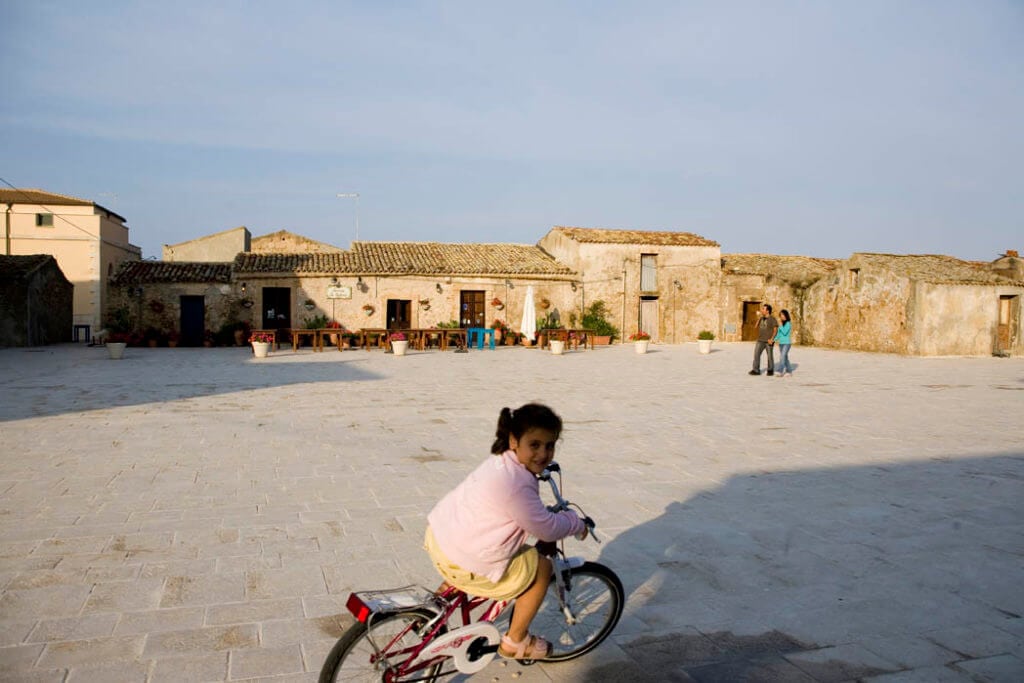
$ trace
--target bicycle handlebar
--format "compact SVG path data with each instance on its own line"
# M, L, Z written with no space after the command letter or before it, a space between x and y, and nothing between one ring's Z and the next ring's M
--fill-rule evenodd
M563 498L557 485L554 479L551 475L554 473L561 473L560 467L557 462L552 462L536 477L541 481L547 482L551 488L553 496L557 502L555 505L548 506L548 510L552 512L568 511L572 508L573 504ZM601 543L594 533L596 525L593 519L586 515L579 506L576 506L580 513L583 521L589 531L589 535L593 538L596 543Z

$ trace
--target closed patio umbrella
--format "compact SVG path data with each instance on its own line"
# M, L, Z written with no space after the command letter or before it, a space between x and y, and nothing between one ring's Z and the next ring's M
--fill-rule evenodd
M536 318L533 289L532 285L528 285L523 308L523 316L519 332L532 342L536 333Z

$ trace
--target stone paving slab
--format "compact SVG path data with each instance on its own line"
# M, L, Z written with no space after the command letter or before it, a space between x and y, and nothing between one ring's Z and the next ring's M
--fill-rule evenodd
M496 660L479 674L451 681L723 681L730 680L1024 681L1024 359L903 357L796 347L794 377L749 377L753 345L716 343L712 354L698 355L695 344L655 345L644 356L623 345L555 356L536 349L508 348L467 353L279 352L258 361L245 349L128 349L123 361L109 361L103 348L78 345L0 350L0 438L0 679L16 681L315 681L322 660L348 621L343 607L348 591L438 581L420 546L427 513L435 501L487 455L499 408L538 399L553 406L567 422L559 450L566 494L597 519L603 544L575 544L572 549L615 568L627 589L626 613L610 640L575 663L527 666Z

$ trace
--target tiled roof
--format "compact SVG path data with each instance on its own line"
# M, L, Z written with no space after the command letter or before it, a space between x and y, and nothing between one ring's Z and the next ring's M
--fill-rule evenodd
M121 263L111 279L111 283L118 285L185 282L231 282L231 264L211 262L185 262L130 260Z
M9 189L0 188L0 203L47 205L52 206L94 206L124 221L123 217L91 201L65 195L48 192L38 189Z
M235 261L235 272L240 273L281 273L286 272L332 274L400 275L405 274L438 275L538 275L549 276L572 275L573 271L553 259L536 246L511 244L465 244L402 242L355 242L352 250L335 253L295 254L240 254Z
M786 256L766 254L723 254L721 258L722 273L727 274L771 276L782 281L806 286L816 281L839 264L840 260L800 256Z
M1024 285L1024 281L1014 280L995 273L988 262L967 261L944 255L899 255L868 253L855 253L850 260L852 266L857 262L874 267L891 270L895 274L916 280L937 284L1001 284L1014 283Z
M22 279L51 260L55 260L53 256L45 254L38 254L36 255L0 255L0 280L17 280Z
M365 263L381 273L405 273L477 275L570 275L574 272L548 255L538 246L506 243L490 244L465 244L426 242L356 242L353 249Z
M556 226L551 231L563 234L576 242L627 244L646 244L664 246L720 246L718 243L692 233L685 232L663 231L620 230L614 229Z
M235 273L298 273L321 274L340 274L349 273L356 274L369 273L366 269L361 267L360 262L350 251L299 254L298 253L270 254L242 253L236 256L233 266Z
M0 202L7 203L68 205L91 206L94 202L74 197L48 192L38 189L0 189Z

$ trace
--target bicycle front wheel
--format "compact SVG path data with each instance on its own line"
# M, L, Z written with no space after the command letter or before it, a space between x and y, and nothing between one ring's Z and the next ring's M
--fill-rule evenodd
M551 643L552 652L544 661L567 661L584 655L599 645L612 631L620 618L624 605L624 591L620 580L613 571L601 564L586 562L580 568L566 571L568 588L565 593L565 601L574 618L575 623L570 623L568 617L563 613L557 594L556 582L552 580L547 594L530 628L531 632L541 635Z
M441 664L411 674L403 678L397 677L394 670L409 658L408 653L396 654L402 650L413 647L421 641L418 628L435 616L429 610L415 609L375 619L370 627L363 623L357 622L346 631L333 647L322 668L319 679L320 683L352 682L369 683L410 680L433 681L440 671ZM387 651L377 658L377 652L387 647ZM395 652L395 655L389 656L387 652Z

